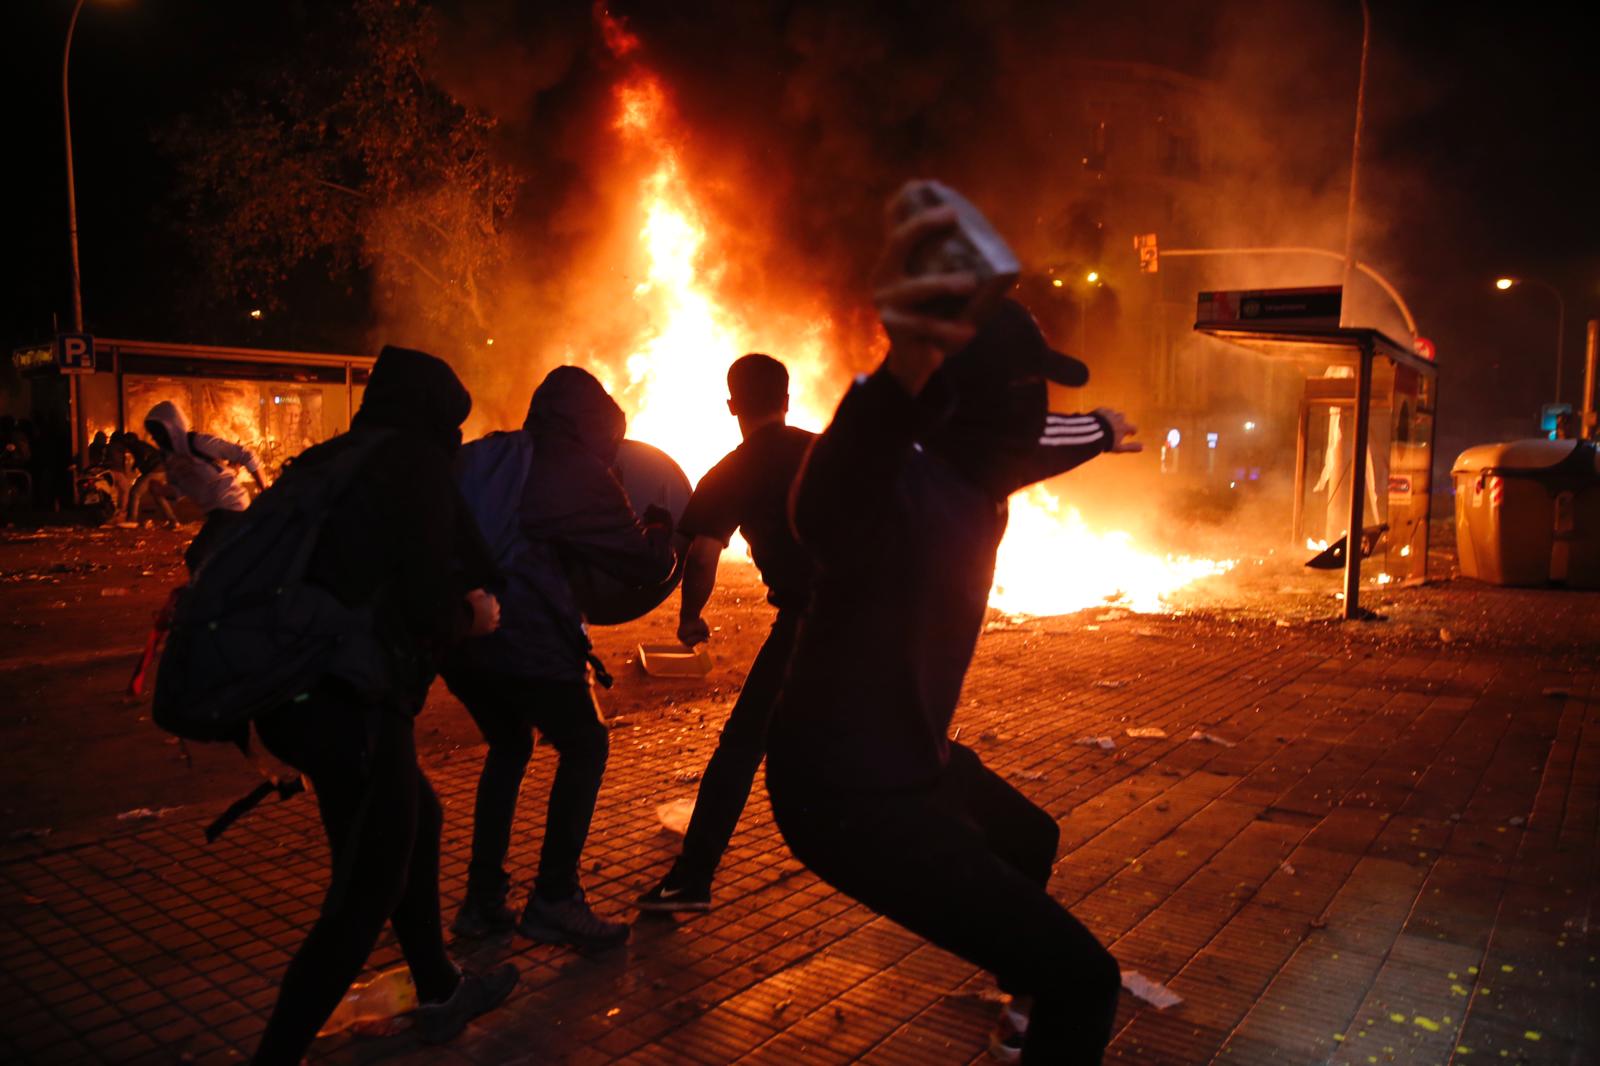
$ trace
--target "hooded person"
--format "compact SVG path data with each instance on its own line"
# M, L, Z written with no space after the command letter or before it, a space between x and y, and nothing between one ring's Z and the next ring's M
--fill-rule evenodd
M879 309L892 344L880 370L857 379L807 457L790 500L794 528L818 565L811 598L769 736L767 784L775 819L793 854L826 882L940 946L993 972L1011 999L990 1047L1002 1059L1035 1063L1098 1063L1108 1038L1120 987L1116 960L1046 891L1060 835L1055 820L982 764L977 754L949 738L949 728L982 625L1011 492L1107 452L1138 450L1126 437L1134 431L1115 411L1060 415L1048 411L1049 382L1083 385L1087 368L1050 348L1029 313L1005 301L979 328L928 316L925 300L972 291L971 275L907 278L904 265L910 248L953 222L947 211L917 213L891 236L880 271Z
M366 449L348 491L324 520L307 575L350 606L370 605L392 681L381 694L363 692L329 677L312 686L302 698L254 720L261 742L272 754L309 778L329 840L334 872L317 921L284 972L277 1001L255 1056L256 1063L298 1063L362 968L386 923L391 924L418 991L413 1029L427 1042L445 1041L508 995L519 977L513 965L465 974L449 957L443 941L438 879L442 814L438 799L417 761L413 729L442 655L459 640L493 631L499 608L482 587L493 582L496 571L453 482L451 465L472 400L448 365L427 353L385 346L376 361L360 408L348 433L311 448L295 460L294 477L308 477L356 449Z
M488 745L478 787L466 896L451 930L471 938L514 926L524 935L541 942L598 948L622 942L630 933L627 924L600 918L588 907L579 878L579 866L608 757L609 733L601 721L588 684L592 652L572 576L582 569L597 570L636 587L655 584L670 575L675 564L670 515L653 507L640 520L612 469L625 431L626 417L597 379L577 366L552 369L533 393L522 431L491 435L466 447L458 467L458 481L471 509L481 516L514 508L509 542L499 554L506 578L494 587L502 605L501 626L494 634L462 643L444 666L445 683L477 722ZM511 882L504 867L519 792L533 746L535 728L555 747L559 759L550 790L537 876L520 918L505 906ZM508 454L526 461L510 481L482 476Z
M203 513L206 521L184 555L191 572L200 565L237 515L249 506L250 497L237 478L238 469L246 470L263 490L268 484L254 453L244 446L209 434L191 431L181 411L168 400L153 405L145 419L145 427L163 457L164 482L149 486L157 496L189 498Z

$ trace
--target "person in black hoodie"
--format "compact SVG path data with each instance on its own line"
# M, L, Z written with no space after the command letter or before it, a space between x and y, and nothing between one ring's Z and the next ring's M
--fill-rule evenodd
M330 845L334 872L318 919L284 974L278 999L255 1057L257 1063L298 1063L363 966L385 923L391 923L418 990L414 1030L429 1043L450 1039L472 1018L502 1002L519 978L514 965L465 974L450 960L443 941L438 879L442 814L440 804L417 760L413 730L444 649L470 634L492 632L498 617L497 603L482 589L495 577L492 563L454 484L450 466L472 400L447 363L421 352L386 346L377 360L351 432L305 451L294 464L311 470L352 448L372 447L348 495L325 519L308 573L348 605L370 604L390 663L390 697L378 701L327 679L293 703L256 719L257 734L270 753L310 778Z
M531 457L519 504L520 544L500 592L503 610L500 628L492 635L464 642L444 665L445 682L478 723L488 745L477 793L467 893L451 930L473 938L513 926L534 940L595 949L622 942L629 934L629 925L596 917L586 901L577 873L608 756L610 734L600 720L587 680L592 654L571 575L590 567L637 586L656 584L672 574L671 516L654 507L640 520L612 469L625 431L626 417L596 378L578 367L552 369L533 394L523 430L531 439ZM505 907L510 881L504 867L518 795L532 751L535 728L557 749L558 763L550 791L538 872L520 920ZM469 494L485 490L463 484Z
M818 566L811 599L770 733L767 784L776 821L792 852L823 880L937 944L993 972L1012 999L1012 1029L996 1034L995 1054L1035 1063L1097 1063L1109 1036L1120 983L1116 960L1046 890L1060 834L1055 821L947 735L983 621L1010 493L1108 451L1137 451L1131 428L1116 411L1071 416L1048 413L1048 380L1076 386L1088 378L1083 364L1049 349L1031 314L1007 300L979 328L928 315L926 301L972 293L971 275L905 276L911 249L952 225L954 215L943 209L918 213L892 233L886 246L876 298L891 345L878 372L857 379L803 465L790 503L794 527ZM1025 996L1036 1000L1029 1022Z

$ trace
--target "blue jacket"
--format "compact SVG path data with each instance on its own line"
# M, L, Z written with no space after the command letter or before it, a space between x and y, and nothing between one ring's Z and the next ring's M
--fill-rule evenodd
M595 378L577 367L560 367L550 373L534 393L522 431L526 440L506 442L529 448L527 474L518 505L517 523L521 535L497 561L506 575L495 591L501 603L501 625L494 634L461 642L446 666L446 673L464 670L487 671L555 681L584 681L589 644L582 614L572 588L571 575L581 568L592 567L630 584L645 585L666 579L675 563L669 529L643 526L611 468L625 430L625 416ZM471 505L472 486L462 485Z

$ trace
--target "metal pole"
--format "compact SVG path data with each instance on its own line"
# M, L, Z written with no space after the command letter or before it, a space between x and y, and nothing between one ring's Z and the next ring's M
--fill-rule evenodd
M1348 621L1363 617L1359 606L1361 561L1367 462L1369 446L1370 412L1374 350L1372 341L1364 336L1361 341L1356 384L1355 422L1353 436L1350 513L1346 544L1344 619Z
M69 235L75 332L84 333L84 319L82 303L74 170L68 82L70 54L75 28L85 0L76 0L71 15L65 42L62 67L62 103L65 137L66 182L69 214ZM69 424L75 461L82 459L83 435L80 424L81 406L77 374L72 374L68 381Z
M1355 266L1354 251L1354 239L1358 190L1358 171L1361 135L1364 121L1364 110L1370 36L1370 12L1367 0L1361 0L1362 24L1362 35L1354 127L1352 141L1351 162L1344 255L1344 269L1341 287L1347 293ZM1342 298L1340 326L1347 324L1347 303Z
M80 333L84 330L78 238L73 152L68 85L70 53L76 25L85 0L76 0L69 23L63 56L62 73L62 102L65 136L66 181L69 215L69 236L71 257L74 321L75 330Z
M1309 430L1310 424L1310 405L1303 395L1299 407L1294 480L1294 496L1292 510L1292 535L1297 549L1304 540L1304 503Z
M1584 439L1593 440L1597 438L1596 412L1596 395L1597 357L1600 357L1600 320L1591 319L1587 321L1586 336L1584 385L1581 400L1581 411L1580 434Z

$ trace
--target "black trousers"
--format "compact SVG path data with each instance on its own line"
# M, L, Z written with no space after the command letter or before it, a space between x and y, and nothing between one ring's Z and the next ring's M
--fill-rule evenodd
M720 734L717 747L704 771L675 872L691 882L709 882L719 865L747 801L757 771L765 755L767 736L773 710L788 667L799 625L800 611L779 611L768 636L754 660L739 695Z
M769 791L778 826L794 854L825 882L936 944L992 972L1006 991L1036 997L1022 1061L1031 1064L1098 1064L1110 1037L1120 988L1120 972L1114 957L1045 889L1060 838L1055 820L986 768L972 751L952 743L950 763L936 787L894 794L825 792L769 773Z
M412 719L401 712L375 709L335 688L322 686L307 699L257 719L257 732L269 751L310 778L331 849L334 872L318 918L284 974L277 1002L254 1060L258 1063L299 1063L321 1027L361 971L386 922L391 923L423 1001L445 999L455 988L459 972L444 949L439 900L440 805L416 758Z
M503 901L509 888L509 877L504 868L518 797L532 751L534 728L557 749L558 761L549 796L543 844L534 889L541 898L554 901L570 897L579 890L578 865L592 819L609 752L609 733L600 721L587 684L527 678L510 674L455 670L445 675L448 688L467 708L488 744L477 792L468 885L468 899Z

